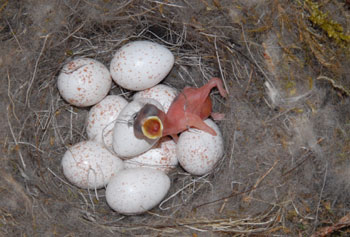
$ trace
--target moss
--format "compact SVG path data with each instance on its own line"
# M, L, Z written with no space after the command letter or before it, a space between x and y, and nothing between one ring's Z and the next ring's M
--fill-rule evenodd
M328 13L326 13L320 10L320 8L319 4L314 2L311 0L305 0L305 3L310 13L309 20L316 26L320 28L326 33L329 38L334 40L337 44L338 45L344 47L348 47L350 42L350 35L348 35L344 34L344 32L343 28L340 24L333 20L328 16Z

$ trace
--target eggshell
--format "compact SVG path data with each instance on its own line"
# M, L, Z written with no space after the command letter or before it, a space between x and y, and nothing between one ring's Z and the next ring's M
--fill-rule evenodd
M83 107L90 106L95 104L102 100L108 93L111 87L112 80L108 69L101 63L93 59L87 58L78 58L64 65L58 77L57 85L60 93L63 98L69 103L76 106Z
M112 149L113 134L113 130L115 122L118 116L121 111L128 103L124 98L118 95L109 95L97 104L93 106L89 112L87 119L87 134L89 139L92 140L92 139L105 145L108 149Z
M174 57L170 50L163 46L154 42L148 41L135 41L127 44L120 48L115 54L110 65L110 70L113 80L119 85L124 88L137 91L146 89L154 86L164 79L170 71L174 63Z
M161 104L157 101L153 99L142 98L137 100L134 100L124 107L124 108L120 113L115 124L113 132L113 148L115 152L120 158L124 159L133 157L145 152L151 148L160 139L139 139L135 137L133 127L133 122L134 116L144 105L148 103L153 104L163 111Z
M133 98L135 99L144 98L151 98L157 100L163 107L165 112L167 112L171 104L176 97L177 95L177 90L171 87L161 84L159 84L153 87L139 92L135 94Z
M99 143L92 141L83 141L74 145L67 150L63 156L61 164L63 168L63 172L66 178L72 183L78 187L88 189L101 188L107 185L107 184L111 178L124 168L123 161L117 157L113 155Z
M159 142L155 148L152 148L146 152L140 155L125 161L124 160L125 168L129 168L144 167L153 168L167 173L177 166L178 162L176 155L176 144L173 140L168 137L163 137Z
M170 187L170 178L164 173L155 169L145 168L135 168L133 169L126 169L120 172L114 177L112 178L107 187L106 192L106 199L109 206L114 210L120 213L128 215L139 214L149 210L156 206L166 195Z
M214 167L218 161L222 158L224 149L223 148L223 140L222 135L217 125L210 119L206 119L205 123L211 127L217 132L217 136L213 136L210 134L201 130L195 129L191 129L184 132L180 135L177 145L176 152L178 160L181 166L188 172L194 175L203 175L209 173Z

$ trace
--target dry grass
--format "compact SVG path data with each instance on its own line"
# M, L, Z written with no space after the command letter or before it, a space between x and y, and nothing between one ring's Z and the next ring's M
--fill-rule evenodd
M96 235L113 236L120 234L130 235L189 236L271 236L322 235L320 226L331 226L349 212L349 120L349 47L347 39L350 15L348 1L319 1L317 7L311 0L289 1L259 0L245 1L208 0L188 1L145 1L127 0L115 2L98 0L70 1L12 1L0 0L0 52L2 113L0 130L2 150L0 189L0 233L7 236L77 236ZM191 176L179 168L171 172L172 186L167 197L158 207L141 216L123 216L112 211L105 202L104 190L81 190L65 181L60 165L60 159L69 146L86 138L84 121L88 110L72 107L62 100L56 88L56 76L64 63L74 57L82 56L94 58L108 65L115 51L126 42L144 38L167 46L176 57L175 67L163 83L181 89L186 85L199 87L213 76L221 77L230 95L227 101L213 93L215 111L225 111L226 119L219 124L225 139L225 155L213 173L199 177ZM348 224L339 223L326 231L346 235ZM110 94L119 94L130 100L133 93L114 86Z

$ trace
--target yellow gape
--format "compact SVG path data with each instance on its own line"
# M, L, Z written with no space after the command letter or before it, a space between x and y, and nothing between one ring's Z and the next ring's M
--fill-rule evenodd
M162 137L163 127L162 121L156 116L150 116L143 120L143 123L141 128L143 133L147 138L152 139L156 139L160 137Z

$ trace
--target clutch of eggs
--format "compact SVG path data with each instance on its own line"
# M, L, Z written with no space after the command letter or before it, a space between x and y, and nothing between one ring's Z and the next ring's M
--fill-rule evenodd
M191 129L182 133L177 144L168 137L152 140L145 140L136 138L133 131L132 122L135 115L146 103L154 104L160 109L166 112L177 95L177 90L168 86L158 83L167 76L174 64L174 57L168 49L156 43L147 41L135 41L125 45L116 52L110 64L110 71L101 63L93 59L85 58L77 58L63 66L57 81L58 90L65 101L75 106L82 107L92 106L86 119L86 126L88 141L79 142L68 149L62 159L63 173L71 183L81 188L90 189L96 189L106 187L106 196L107 202L111 208L123 214L129 215L142 213L156 206L165 196L170 186L170 180L166 174L179 163L188 172L195 175L202 175L212 171L215 165L223 155L223 143L222 136L216 124L208 118L205 122L217 132L217 136L213 136L200 130ZM111 87L112 79L115 83L124 88L137 91L130 103L122 97L117 95L107 95Z

